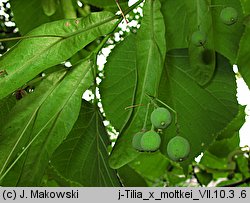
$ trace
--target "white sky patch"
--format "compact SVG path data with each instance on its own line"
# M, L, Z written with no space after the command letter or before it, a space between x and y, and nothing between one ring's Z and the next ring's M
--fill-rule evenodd
M81 7L83 6L83 3L81 1L77 1L78 6Z
M236 74L238 72L238 68L237 65L233 65L233 70Z
M69 62L65 62L65 64L64 65L69 68L70 67L73 65Z
M10 21L9 22L5 22L5 25L8 27L14 27L15 25L15 23Z
M203 153L200 154L200 155L195 158L195 160L198 164L199 163L203 155Z
M103 124L106 126L110 125L110 122L106 120L102 122L104 123Z
M102 79L98 77L96 77L96 82L98 86L101 82L102 80ZM99 94L99 92L97 93ZM99 95L99 96L100 96L101 95ZM99 97L98 96L98 98L99 98Z
M106 57L110 54L111 50L108 46L107 48L103 48L102 50L102 54Z
M90 90L86 90L83 95L82 98L86 100L86 101L90 101L94 99L94 95L93 94Z
M248 146L250 146L250 134L249 136L250 128L250 91L243 78L237 78L236 83L237 81L237 97L239 104L244 105L246 105L246 111L245 109L246 115L246 121L242 127L239 132L240 134L240 146L243 147L247 145ZM238 73L238 69L237 65L233 65L233 69L235 73Z
M98 55L97 60L98 70L101 71L103 70L104 66L104 65L107 61L105 56L103 54L99 54L101 55Z
M139 1L137 0L129 0L128 5L131 6L137 2Z

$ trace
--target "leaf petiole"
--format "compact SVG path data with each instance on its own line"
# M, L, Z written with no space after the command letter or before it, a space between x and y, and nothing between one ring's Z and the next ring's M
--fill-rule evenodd
M142 131L146 131L147 125L148 116L150 103L148 103L147 106L146 113L143 126Z

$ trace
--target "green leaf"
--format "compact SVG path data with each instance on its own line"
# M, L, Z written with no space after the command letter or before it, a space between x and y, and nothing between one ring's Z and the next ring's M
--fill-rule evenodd
M105 66L105 77L102 82L100 86L100 91L102 98L102 102L105 113L108 119L111 123L117 130L121 130L122 128L127 122L131 115L133 108L126 109L126 107L132 106L134 101L134 97L136 85L136 57L135 59L136 51L134 48L134 43L136 39L135 35L132 34L123 41L115 47L108 58L107 62Z
M220 141L215 141L208 149L209 152L218 157L227 157L230 153L238 148L239 148L240 140L239 134L237 131L233 136L227 139L219 140Z
M189 25L188 14L186 6L186 2L182 0L161 0L162 6L161 10L164 17L165 24L166 28L166 39L167 51L171 50L172 49L183 48L187 48L188 46L188 41Z
M250 68L249 70L250 64L249 58L250 40L250 28L248 27L247 26L240 42L240 46L238 54L238 56L236 64L238 65L239 71L245 81L249 88L250 86Z
M124 187L144 187L148 186L146 182L142 176L140 175L133 169L128 165L124 165L124 166L118 169L118 173Z
M240 173L242 174L244 178L249 178L250 176L249 161L249 157L246 156L248 155L241 154L239 155L235 158L236 160L237 165Z
M39 185L45 169L53 152L62 142L71 130L78 116L80 109L82 93L89 88L93 81L93 77L91 69L93 64L90 60L85 60L68 71L59 71L51 74L37 87L33 93L20 100L6 119L6 124L2 129L0 133L0 181L9 171L13 171L18 177L16 185L23 186ZM20 164L15 166L16 162ZM17 161L21 158L20 162Z
M213 142L218 132L220 131L234 118L238 111L238 106L236 96L236 85L234 73L231 66L225 58L219 55L216 58L217 64L214 77L206 87L199 86L190 74L190 68L187 50L175 50L167 54L165 73L163 75L159 93L159 98L177 112L178 118L178 128L174 125L174 121L166 130L162 138L161 150L163 154L167 154L166 147L170 139L178 134L184 137L189 141L191 150L188 159L182 164L187 165Z
M76 8L75 10L74 3L76 3L76 0L60 0L61 6L64 14L64 18L69 19L76 19L77 17Z
M167 157L163 156L158 150L158 152L150 153L142 153L135 159L131 162L129 164L130 167L132 168L143 177L143 178L152 183L157 181L166 173L166 169L170 163L169 162L166 158Z
M219 133L216 139L219 140L226 139L230 138L236 134L234 133L238 133L241 127L242 127L245 122L245 117L246 115L245 110L245 106L239 106L239 110L238 113L234 119Z
M245 30L239 44L239 49L238 53L237 60L236 64L238 65L239 71L244 79L249 88L250 86L250 68L249 70L250 63L248 59L249 57L249 51L250 45L249 47L250 39L250 31L249 22L250 6L249 1L241 0L241 3L245 17L243 23L246 24Z
M200 170L200 171L196 173L196 175L199 181L200 184L201 182L201 184L206 186L212 181L213 177L211 173L207 173L206 171L202 170Z
M107 147L109 144L109 140L108 135L102 122L103 120L101 115L99 111L98 112L98 107L83 101L80 114L72 130L65 141L60 145L54 153L52 159L52 164L61 175L66 178L75 182L77 182L84 186L93 186L97 187L112 186L120 186L117 176L115 171L109 167L108 162L108 156Z
M217 170L221 170L221 172L229 172L234 170L235 168L235 163L229 163L227 157L225 158L220 158L208 152L205 152L200 162L201 165L206 167L206 171L209 172L213 172Z
M192 34L198 31L204 33L206 40L203 46L198 47L197 45L193 44L192 40L190 40L189 45L189 58L192 69L191 73L197 82L201 85L206 85L212 78L214 73L215 67L215 55L212 22L211 10L208 10L210 4L207 0L203 0L195 1L186 1L188 11L189 25L190 23L189 29L190 39L192 36Z
M57 0L42 0L42 6L44 13L48 16L49 16L53 15L56 11L58 7L59 3L59 1Z
M57 168L53 167L50 163L49 166L44 175L42 185L43 183L44 185L44 181L46 181L45 183L48 182L48 183L52 181L56 181L57 184L61 187L82 187L82 185L80 183L72 181L72 180L67 179L60 174L56 169ZM47 181L46 180L46 175L47 177ZM49 187L51 186L46 186Z
M234 184L242 183L240 184L237 186L239 187L247 187L246 183L243 182L241 183L242 180L242 174L236 173L238 174L234 174L234 177L232 179L219 182L216 186L217 187L237 187L235 186L234 185Z
M184 175L183 170L180 166L176 164L172 165L170 164L167 168L166 177L167 181L167 185L168 187L185 186L185 184L184 186L186 180L188 179L186 178L190 178L192 177L188 177Z
M14 106L15 106L16 102L16 100L14 96L13 95L9 95L9 96L1 100L0 101L0 129L1 129L3 125L4 125L6 121L6 117Z
M243 12L245 15L250 14L250 5L248 0L240 0L241 6L242 4Z
M149 0L145 2L144 9L144 17L141 24L140 30L138 31L136 41L134 41L136 49L136 67L138 75L135 97L134 105L144 105L135 108L132 116L130 122L121 132L110 156L110 164L112 168L118 168L126 164L131 161L137 156L138 156L138 152L133 148L131 143L133 135L142 129L145 118L146 110L146 105L149 101L146 93L153 96L157 96L158 88L163 67L164 60L165 56L165 34L163 17L160 10L161 6L159 0ZM122 81L126 84L127 84L127 81Z
M106 34L111 31L116 21L112 13L106 12L100 12L89 15L88 17L75 20L61 20L42 25L31 32L27 36L47 35L47 37L41 37L31 38L23 40L0 58L0 65L1 69L6 70L8 75L0 79L0 84L1 88L0 95L0 99L4 97L30 80L44 70L60 63L68 59L85 46L98 37Z
M62 9L57 9L57 11L54 15L50 16L50 17L45 14L43 7L42 1L40 0L31 0L33 1L27 0L10 0L11 8L12 11L14 15L15 21L20 33L23 35L29 32L33 29L43 24L54 20L58 20L63 18L63 14L61 10Z

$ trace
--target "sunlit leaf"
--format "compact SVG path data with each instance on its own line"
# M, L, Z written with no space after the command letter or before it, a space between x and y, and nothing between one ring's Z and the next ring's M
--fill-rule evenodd
M0 65L1 69L6 71L8 75L0 79L0 85L1 89L0 94L0 99L6 96L13 91L23 85L28 81L35 77L35 76L48 68L61 63L69 58L89 43L97 38L110 32L113 27L116 20L112 20L114 15L108 12L100 12L94 13L85 18L73 20L61 20L42 25L31 32L26 36L48 35L45 37L39 37L24 39L4 55L0 59Z

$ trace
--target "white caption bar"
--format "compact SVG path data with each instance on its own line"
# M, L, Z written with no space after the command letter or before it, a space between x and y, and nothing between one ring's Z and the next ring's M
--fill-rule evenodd
M43 188L45 187L30 188L0 187L0 202L23 202L27 203L42 202L46 201L46 203L61 201L59 202L110 202L171 202L208 202L219 202L223 201L232 202L250 202L250 187L234 188L187 188L183 187L155 188L113 188L93 187L69 188L65 187L61 188Z

